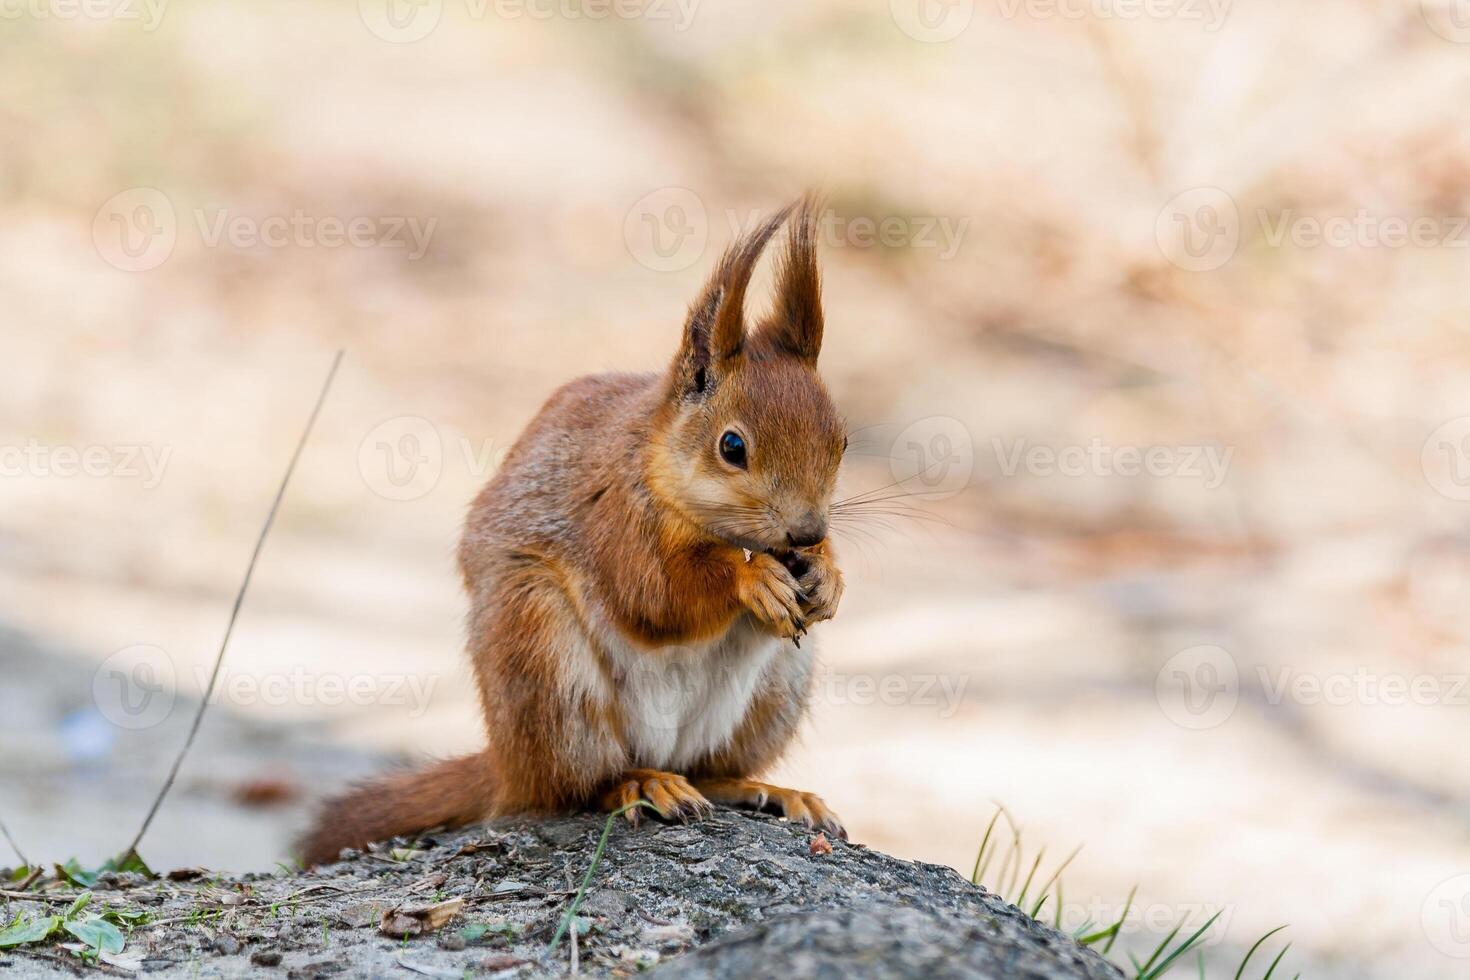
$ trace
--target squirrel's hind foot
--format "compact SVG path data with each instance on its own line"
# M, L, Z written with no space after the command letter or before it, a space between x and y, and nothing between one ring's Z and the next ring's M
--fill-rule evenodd
M645 807L634 805L641 801L650 804L664 820L679 820L686 823L690 818L700 818L710 815L713 810L712 804L681 775L657 770L633 769L625 772L613 786L602 795L601 805L604 810L611 811L626 808L623 815L632 826L638 826Z
M791 822L799 822L811 829L815 828L847 840L847 833L838 817L822 799L816 795L747 779L710 779L696 781L695 786L707 799L716 802L779 813Z

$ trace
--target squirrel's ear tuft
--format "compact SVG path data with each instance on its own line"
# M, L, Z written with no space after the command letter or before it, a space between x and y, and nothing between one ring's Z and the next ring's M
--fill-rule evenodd
M777 269L775 306L771 318L761 331L774 348L814 364L820 351L824 326L821 298L821 284L816 247L820 220L819 201L809 193L797 205L793 205L787 246Z
M701 394L712 388L726 370L730 361L741 354L746 340L745 293L755 266L768 242L785 221L792 210L788 207L769 218L754 230L731 243L690 309L681 346L674 365L674 374L679 394Z

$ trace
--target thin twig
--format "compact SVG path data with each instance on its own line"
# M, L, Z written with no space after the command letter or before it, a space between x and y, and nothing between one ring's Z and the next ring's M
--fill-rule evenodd
M574 920L569 931L570 959L570 973L575 976L579 973L579 956L578 929Z
M140 828L122 857L123 861L136 857L138 846L174 783L183 762L194 742L218 680L227 646L240 611L256 565L283 498L290 479L326 398L343 356L343 351L339 350L333 360L315 404L289 462L254 547L242 583L236 596L208 683L185 741Z
M10 846L25 867L29 867L32 865L21 850L8 829L2 820L0 820L0 835L3 835Z
M17 900L39 902L48 902L69 904L77 899L75 894L52 895L41 892L33 892L4 889L0 889L0 897Z
M59 964L79 974L82 968L88 968L112 975L126 977L134 976L133 972L120 969L99 960L91 960L80 957L66 957L44 950L17 946L12 952Z

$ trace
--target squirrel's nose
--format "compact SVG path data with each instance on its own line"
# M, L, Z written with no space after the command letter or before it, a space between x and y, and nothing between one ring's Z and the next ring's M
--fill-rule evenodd
M787 536L788 543L793 547L809 547L820 543L825 539L827 532L827 526L825 518L818 514L810 513L788 527Z

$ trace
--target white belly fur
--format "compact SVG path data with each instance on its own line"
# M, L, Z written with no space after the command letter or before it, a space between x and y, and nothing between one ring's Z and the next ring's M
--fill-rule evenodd
M611 664L632 767L679 771L729 744L754 697L772 670L786 670L805 663L811 652L756 628L747 617L741 616L724 636L701 643L649 650L636 648L612 629L602 629L600 639Z

